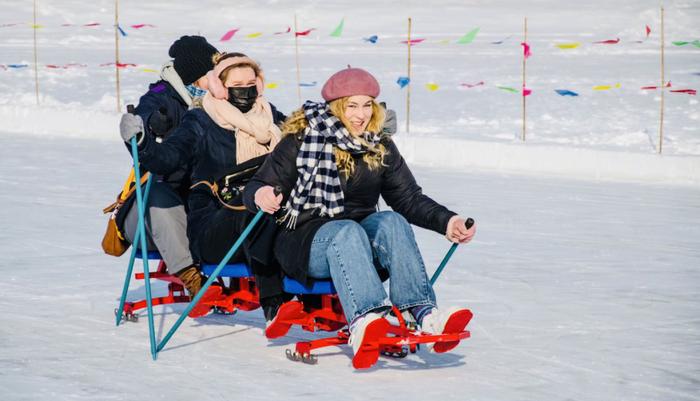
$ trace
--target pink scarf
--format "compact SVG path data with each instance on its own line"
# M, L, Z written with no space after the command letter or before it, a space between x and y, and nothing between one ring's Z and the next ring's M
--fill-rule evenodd
M215 98L209 91L203 98L202 105L206 113L221 127L225 129L235 131L236 143L236 163L239 164L255 157L269 153L281 139L281 131L274 123L271 107L264 97L260 95L250 111L243 113L232 105L226 100Z

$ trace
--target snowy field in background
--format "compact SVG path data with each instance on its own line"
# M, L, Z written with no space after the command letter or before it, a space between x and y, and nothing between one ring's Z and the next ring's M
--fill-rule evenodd
M653 154L658 142L660 92L640 90L641 86L659 85L660 14L657 1L539 1L533 2L466 0L385 2L358 0L352 3L322 1L225 1L171 2L156 0L147 2L121 1L120 22L129 36L120 38L122 63L137 63L139 67L122 70L122 103L136 102L147 84L158 77L142 69L158 69L167 58L167 50L173 40L184 34L203 34L221 50L245 52L262 62L268 82L279 86L266 92L269 99L287 113L298 106L293 34L273 35L291 25L297 12L299 31L315 28L308 37L300 37L301 82L318 84L301 89L303 99L319 99L320 87L329 75L348 64L369 69L382 83L381 99L397 110L405 130L405 93L395 81L406 72L406 20L413 17L413 38L427 39L413 48L411 134L516 144L521 133L521 96L495 87L520 88L523 20L527 15L532 56L528 61L528 87L534 91L528 99L528 143ZM38 39L39 65L85 63L87 68L39 69L43 108L36 110L32 68L0 70L0 118L7 123L6 132L93 137L115 137L116 106L114 68L98 65L114 61L113 0L89 1L40 2ZM679 0L666 2L666 79L672 81L673 89L700 88L700 48L690 45L676 47L670 42L700 40L700 2ZM700 155L700 108L696 95L667 93L664 149L667 155ZM0 2L3 8L0 24L25 23L0 28L0 64L32 64L32 2ZM474 42L463 46L455 43L463 34L479 26L480 30ZM344 17L346 24L340 39L328 36ZM241 29L228 43L219 41L224 32L234 28ZM579 93L580 97L561 97L553 89L568 89ZM581 42L580 48L562 51L555 44ZM593 86L621 84L621 88L594 92ZM599 45L592 42L620 38L619 45ZM645 26L651 26L651 36L642 44ZM135 30L130 25L146 23L156 25ZM460 85L482 82L486 85L468 89ZM440 89L430 92L424 85L433 83ZM378 35L376 45L362 39ZM102 24L93 28L79 25L95 22ZM259 38L245 37L260 32Z
M141 69L157 69L166 60L169 44L183 34L204 34L221 50L246 52L262 62L268 81L279 85L265 94L286 113L298 107L293 37L271 34L287 29L297 11L300 30L317 28L301 42L302 82L318 85L301 89L303 98L319 99L320 86L330 74L348 64L372 70L382 85L382 96L405 122L405 95L395 80L406 73L404 40L407 16L413 17L413 38L428 38L414 48L411 132L395 137L426 192L456 211L476 218L480 228L475 242L458 250L436 287L440 305L463 305L473 309L472 336L447 356L420 353L403 360L382 360L368 372L353 371L348 348L323 350L316 367L287 362L283 352L293 341L313 335L295 329L286 340L268 342L262 335L263 320L260 311L186 321L155 363L149 358L147 321L114 328L113 314L128 261L103 255L99 247L106 221L100 209L112 201L129 169L130 158L118 139L114 68L98 66L114 60L113 0L40 2L39 64L85 63L88 67L62 70L40 68L42 107L36 108L32 69L0 69L0 275L0 399L14 401L79 400L312 399L497 400L700 400L700 109L696 96L667 93L664 156L656 156L660 94L638 89L659 82L659 14L657 1L584 2L543 0L532 2L469 0L382 2L359 0L354 2L261 0L177 2L121 0L120 16L128 36L121 39L121 61L140 65L122 70L122 103L134 103L157 76ZM676 88L700 88L700 47L670 45L670 41L700 39L700 1L666 1L666 76ZM32 63L32 2L0 1L0 65ZM528 62L528 142L519 143L521 98L495 86L520 87L522 17L527 16L533 55ZM430 274L449 247L439 235L416 229ZM161 339L182 307L157 308L156 334ZM453 42L476 26L482 29L473 44L460 46ZM345 16L345 31L340 39L327 36ZM130 300L142 297L145 289L136 281L129 292ZM554 43L583 42L579 49L562 51ZM570 89L581 94L576 98L557 96L553 89ZM242 28L230 42L217 42L231 28ZM618 84L621 88L597 93L592 86ZM590 43L618 37L622 43L610 46ZM645 24L653 30L645 44L632 43L643 38ZM101 22L97 28L60 26ZM487 83L472 89L459 88L461 83ZM373 45L361 39L376 34L380 39ZM140 23L155 24L156 28L130 29ZM439 84L438 91L426 91L425 83ZM265 33L256 39L244 38L255 31Z
M449 354L437 355L421 352L400 361L381 358L376 367L365 372L353 371L348 347L322 350L316 367L287 361L283 351L294 341L312 336L295 328L286 339L269 342L262 336L263 319L260 311L186 320L155 363L150 359L147 319L114 327L114 316L128 259L104 256L98 246L106 222L99 208L110 201L126 171L129 158L124 149L110 141L24 137L6 134L0 152L0 250L2 254L0 292L0 393L3 400L267 400L274 399L401 400L612 400L643 401L700 400L700 269L700 190L696 188L604 183L413 168L424 190L452 209L476 218L479 232L472 244L460 247L435 286L440 305L463 305L473 309L472 336ZM417 228L417 238L431 274L450 245L441 236ZM157 307L155 320L158 339L163 337L183 307ZM144 296L143 282L132 282L129 300Z

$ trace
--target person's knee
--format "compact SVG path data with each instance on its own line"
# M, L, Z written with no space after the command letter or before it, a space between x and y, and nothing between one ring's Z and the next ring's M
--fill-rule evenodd
M342 221L342 227L338 231L334 237L334 240L339 241L360 241L367 238L367 236L362 226L358 223L354 221L350 220Z
M396 212L392 211L383 211L378 213L379 225L381 229L388 230L394 230L403 231L410 227L410 225L406 219L400 214Z

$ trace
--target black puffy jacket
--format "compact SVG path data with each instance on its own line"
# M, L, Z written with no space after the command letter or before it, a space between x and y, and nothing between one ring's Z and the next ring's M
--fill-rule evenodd
M402 215L412 224L444 234L449 220L455 213L442 206L423 193L394 143L389 137L384 136L381 143L388 149L383 166L371 171L360 155L354 158L355 168L354 174L347 179L343 173L339 173L344 197L344 213L337 215L333 219L350 219L359 221L376 211L380 195L392 209ZM255 192L264 185L280 186L284 197L282 205L285 204L297 180L296 158L302 142L302 134L286 136L276 147L259 170L247 185L244 192L244 203L251 212L257 210L254 200ZM302 282L306 282L311 244L316 231L331 218L302 213L294 230L283 229L275 239L274 249L275 255L286 274Z
M195 183L202 181L215 182L236 169L236 141L234 131L225 129L216 124L202 108L187 111L179 126L161 143L157 143L151 136L146 136L139 146L139 159L146 169L156 174L170 174L184 164L191 162L190 182ZM190 243L190 249L194 257L198 259L199 240L200 235L212 216L222 205L206 186L197 186L188 195L187 233ZM286 117L271 105L274 122L279 125Z

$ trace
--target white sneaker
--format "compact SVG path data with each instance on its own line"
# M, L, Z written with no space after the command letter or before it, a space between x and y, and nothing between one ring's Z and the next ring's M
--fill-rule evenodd
M356 319L350 328L351 332L349 337L348 344L352 346L353 351L353 355L356 355L360 347L364 341L365 331L368 325L373 322L379 319L383 319L382 315L374 312L370 312Z
M445 311L441 311L435 308L427 315L422 318L421 330L424 332L436 335L444 334L447 325L451 318L455 318L451 324L450 332L460 331L463 330L471 317L471 312L464 308L456 307L451 307ZM435 343L426 344L429 351L433 351ZM468 318L465 319L464 313L468 312ZM461 319L456 316L461 315Z

